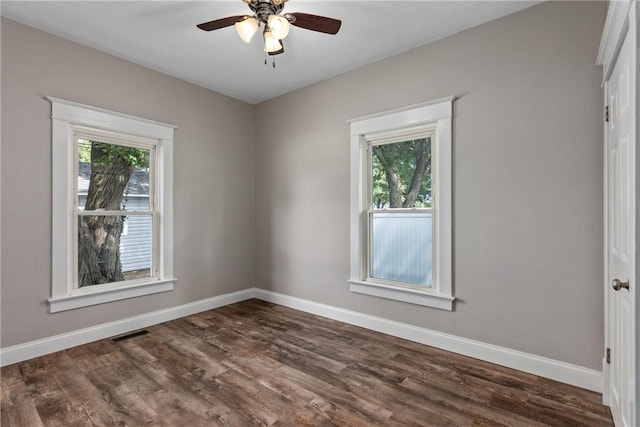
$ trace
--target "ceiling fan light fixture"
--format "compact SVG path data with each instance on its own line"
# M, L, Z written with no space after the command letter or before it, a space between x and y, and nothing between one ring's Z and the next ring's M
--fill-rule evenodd
M284 53L283 41L287 36L292 26L321 33L336 35L341 27L341 20L307 13L282 13L287 0L243 0L253 12L247 15L236 15L204 22L195 26L201 30L206 31L214 31L234 25L238 34L244 42L249 43L262 24L264 24L263 37L265 57L265 65L268 56L273 57ZM275 68L275 60L273 63Z
M267 23L274 37L279 40L284 39L288 35L290 28L289 21L285 17L273 14L268 17Z
M278 38L275 37L269 27L267 26L264 31L264 43L265 41L264 50L267 53L276 52L283 48Z
M250 43L252 37L257 31L259 26L259 22L256 18L252 17L248 17L241 21L235 23L235 28L238 34L242 39L245 43Z

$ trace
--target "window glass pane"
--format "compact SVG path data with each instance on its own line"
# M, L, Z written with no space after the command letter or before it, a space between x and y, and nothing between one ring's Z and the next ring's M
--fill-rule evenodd
M370 213L371 228L370 253L370 276L377 279L421 285L431 287L432 283L432 213L428 212L413 213L405 212L395 213Z
M395 208L431 207L431 136L419 139L389 144L372 146L372 163L371 167L372 175L371 195L372 209Z
M78 216L78 287L82 287L150 277L152 276L152 215L107 216L103 215L95 216ZM125 222L128 226L126 235L122 234Z
M150 210L149 196L150 168L149 170L150 149L127 146L93 140L77 139L78 185L77 189L78 205L79 210Z

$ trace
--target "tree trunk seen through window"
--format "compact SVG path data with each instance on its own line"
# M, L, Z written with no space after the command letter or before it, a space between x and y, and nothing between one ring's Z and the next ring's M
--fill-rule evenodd
M409 141L373 146L373 176L372 197L374 208L398 208L431 207L431 138L428 137Z
M90 141L90 151L91 173L86 203L84 207L84 211L98 211L96 215L81 215L78 219L78 287L116 282L124 280L124 276L120 256L120 239L126 215L99 215L99 210L114 211L123 210L123 199L127 185L135 167L148 165L149 151L141 149L100 142Z

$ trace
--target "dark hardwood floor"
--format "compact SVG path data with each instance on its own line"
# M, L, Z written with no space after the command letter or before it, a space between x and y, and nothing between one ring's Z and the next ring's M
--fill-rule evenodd
M251 300L148 328L149 333L116 342L107 339L1 368L1 426L133 426L150 425L173 426L238 426L261 425L292 426L370 426L613 426L608 409L602 405L599 394L535 376L257 300Z

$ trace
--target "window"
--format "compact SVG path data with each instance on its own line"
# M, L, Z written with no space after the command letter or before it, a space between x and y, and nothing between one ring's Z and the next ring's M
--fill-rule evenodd
M74 289L156 276L158 263L154 256L157 252L154 243L158 240L152 237L157 234L157 212L154 194L156 187L153 183L157 147L157 141L73 127L78 177L76 211L74 228L78 238L76 250L77 255L74 271ZM129 235L128 226L132 221L135 225L136 235ZM129 199L132 194L140 197Z
M431 185L432 152L431 148L432 134L426 129L411 135L397 135L381 138L366 134L368 196L367 229L369 239L367 248L368 258L367 279L429 288L433 285L432 251L433 233Z
M351 257L350 290L355 292L448 310L453 309L452 276L451 154L452 140L452 105L454 97L450 97L351 121L351 190L352 194L351 217Z
M53 197L52 210L52 295L49 300L51 313L60 311L171 290L174 286L172 240L172 178L173 126L134 117L54 98L48 98L52 104Z

